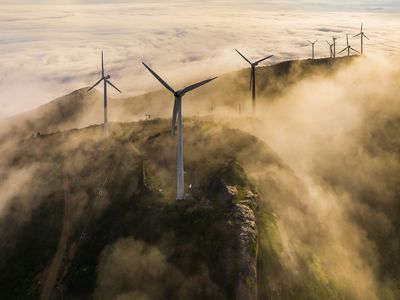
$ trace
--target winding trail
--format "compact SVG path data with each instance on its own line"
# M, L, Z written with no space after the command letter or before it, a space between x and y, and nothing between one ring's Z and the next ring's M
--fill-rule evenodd
M51 296L59 275L66 249L71 227L72 213L72 203L71 201L69 181L65 175L63 180L64 196L64 210L63 225L61 235L58 244L57 250L50 264L45 272L46 276L44 282L40 299L43 300L49 300Z
M65 174L63 179L64 201L64 208L63 225L56 252L50 264L44 272L44 281L40 300L50 300L55 286L59 284L63 279L68 271L70 263L78 250L82 241L82 237L80 240L71 243L68 250L68 241L70 236L73 219L74 209L79 197L73 195L71 196L69 179ZM88 217L83 229L83 233L85 233L91 221L93 212L96 206L98 198L102 197L103 189L107 189L111 179L114 175L118 164L112 163L110 166L111 172L107 172L103 182L100 187L98 195L94 201L94 205Z

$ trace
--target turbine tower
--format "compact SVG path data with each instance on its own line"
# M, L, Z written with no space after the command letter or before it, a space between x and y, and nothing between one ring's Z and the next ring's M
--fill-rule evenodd
M246 61L251 65L250 82L250 88L252 91L252 101L253 111L255 111L256 107L256 97L255 84L256 86L255 79L255 69L257 65L263 61L272 57L274 56L272 55L270 55L259 60L253 63L251 62L242 54L236 49L235 49L238 54Z
M312 47L312 59L316 58L315 57L315 43L319 40L314 40L316 41L312 42L308 40L307 39L308 43L310 43Z
M369 39L365 34L363 31L363 23L361 23L361 28L360 33L359 33L356 35L352 37L354 38L358 36L360 36L361 42L361 55L363 55L363 43L364 43L363 39L364 37L368 39L369 41Z
M104 66L104 61L103 52L102 50L101 56L102 72L101 76L102 75L101 79L97 82L90 88L89 88L87 92L88 92L98 85L99 83L104 82L104 133L105 137L109 136L108 124L107 105L107 83L119 92L122 93L114 84L112 84L110 80L111 76L107 74L108 75L105 75Z
M334 44L332 42L332 44L327 41L326 41L330 48L330 58L333 58L333 48Z
M148 66L143 62L142 63L154 77L168 90L173 94L175 98L174 102L172 120L172 135L175 135L176 122L178 122L178 127L177 158L177 195L176 200L184 200L184 175L183 152L182 127L182 97L187 93L217 78L216 77L202 81L186 87L180 90L176 91L173 89L159 76Z
M333 42L333 58L336 58L336 43L337 37L334 36L334 34L332 38Z
M345 51L347 50L348 56L350 56L350 50L352 50L358 53L359 53L356 49L352 48L353 47L349 44L348 35L347 33L346 36L347 45L343 50L338 53L339 54L340 54Z

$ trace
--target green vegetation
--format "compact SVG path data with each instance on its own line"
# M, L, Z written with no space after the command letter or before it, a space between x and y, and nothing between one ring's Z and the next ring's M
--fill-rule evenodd
M97 286L98 267L103 250L120 239L131 237L157 247L167 258L168 263L173 266L178 274L175 282L164 278L162 293L176 299L184 298L188 295L196 299L206 298L229 299L235 296L236 287L241 280L239 263L243 254L238 233L242 225L241 219L235 219L233 211L238 203L243 203L256 210L255 185L249 181L243 166L248 151L253 151L260 161L273 161L265 151L262 143L254 143L254 138L238 131L220 127L215 124L190 120L185 121L184 131L191 131L193 138L188 137L185 144L186 158L186 179L192 186L184 203L177 203L174 198L175 186L174 170L175 166L175 143L169 132L169 121L154 120L149 122L111 124L111 139L103 140L101 127L93 126L85 129L34 137L21 141L15 151L3 154L9 156L8 169L22 169L28 166L38 166L33 172L31 180L21 188L22 192L7 209L10 213L4 222L17 224L7 233L3 225L0 270L10 270L2 273L0 295L1 299L18 299L30 294L34 300L39 295L46 272L46 268L55 254L65 212L64 201L70 201L74 212L68 219L72 229L68 238L68 248L54 293L69 298L90 298ZM256 260L257 242L255 237L247 242L245 250ZM18 208L19 203L29 203L34 201L37 213L27 214ZM234 186L239 192L232 197L226 194L226 186ZM243 279L248 288L255 289L254 280L247 277ZM179 287L187 282L194 282L183 291ZM221 138L225 139L223 147L220 143ZM195 151L200 145L203 151Z

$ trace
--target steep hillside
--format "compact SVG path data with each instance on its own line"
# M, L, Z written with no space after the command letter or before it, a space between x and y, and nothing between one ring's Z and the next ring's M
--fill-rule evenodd
M170 134L169 121L154 120L140 123L112 124L111 139L103 140L100 126L29 138L20 142L17 149L2 152L2 178L13 177L15 192L4 209L0 224L1 235L0 256L0 298L8 299L49 299L49 297L73 299L114 299L118 296L139 299L233 299L261 299L291 299L292 295L303 295L303 299L341 299L333 284L321 278L318 270L307 269L304 277L287 281L292 271L284 267L281 240L276 218L268 203L272 201L292 203L297 201L292 188L285 188L279 178L273 175L277 170L296 183L296 190L305 192L300 181L286 165L264 144L248 134L211 123L187 119L184 124L187 201L180 203L175 202L175 142ZM261 179L251 176L261 169L266 171ZM304 261L305 266L314 263Z

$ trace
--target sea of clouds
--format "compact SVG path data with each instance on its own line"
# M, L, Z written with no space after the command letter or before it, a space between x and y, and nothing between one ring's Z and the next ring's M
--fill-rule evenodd
M0 119L37 106L64 94L96 82L100 75L100 52L104 49L106 72L111 74L113 83L123 90L125 96L143 93L160 87L141 65L142 60L148 63L174 87L178 88L187 80L217 75L248 66L233 49L238 48L252 60L273 53L274 58L266 63L274 63L290 59L307 58L310 54L310 47L305 40L321 40L316 46L316 57L329 57L329 47L325 41L335 35L339 37L337 49L341 50L345 45L345 34L354 35L358 33L361 21L370 40L365 42L366 54L377 55L383 53L396 55L400 49L400 38L399 5L393 1L339 1L242 1L231 0L221 1L135 1L106 4L102 1L54 1L50 4L38 0L34 5L32 1L0 1L0 94ZM360 49L359 39L350 39L353 48ZM113 91L111 97L118 97Z

